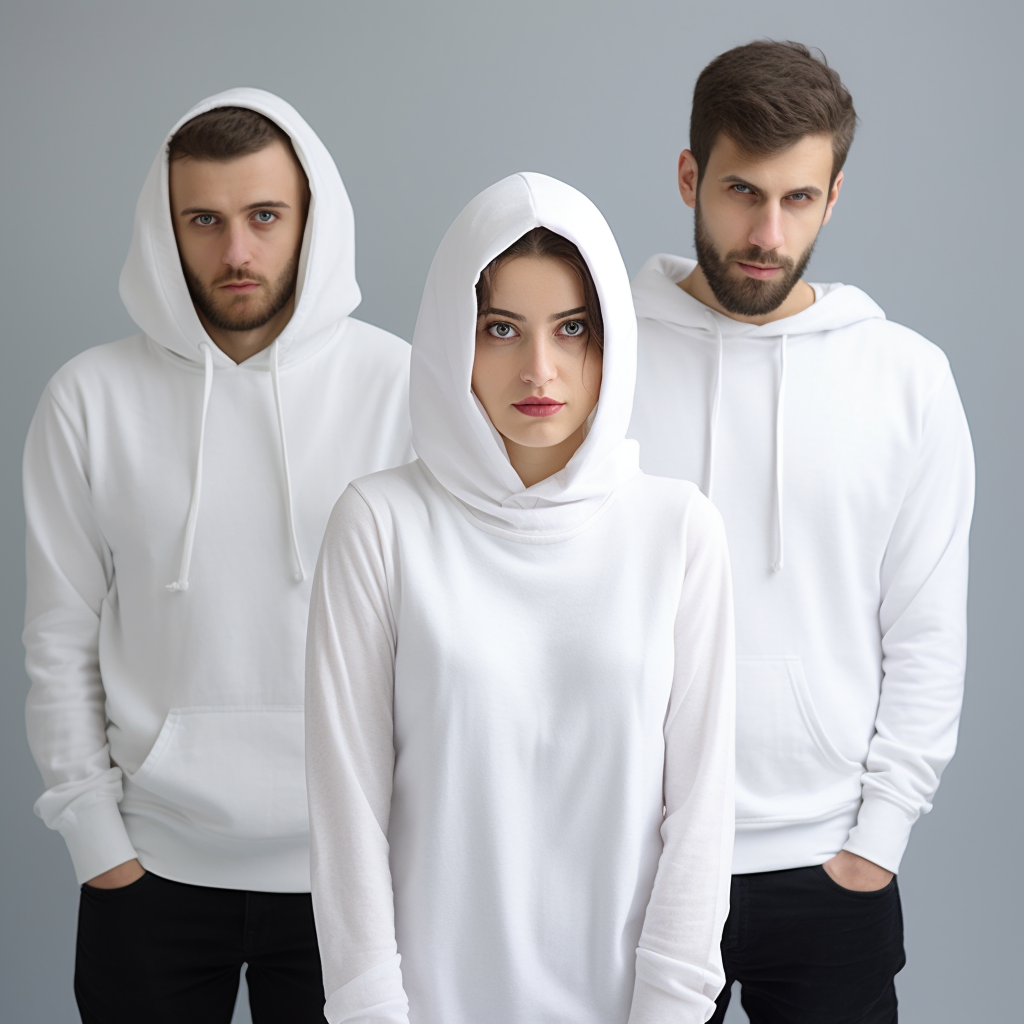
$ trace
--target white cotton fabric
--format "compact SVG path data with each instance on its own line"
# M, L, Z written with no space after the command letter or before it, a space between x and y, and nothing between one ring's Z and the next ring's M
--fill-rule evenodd
M333 159L312 130L286 102L258 89L235 89L199 102L170 129L215 106L242 106L262 112L288 132L313 193L300 260L300 286L293 316L272 346L237 365L206 335L189 297L176 249L169 206L166 142L161 145L138 202L131 248L121 278L121 297L142 333L80 354L49 382L29 431L24 460L28 582L25 641L31 686L27 706L29 741L47 786L35 810L66 839L80 883L136 855L144 867L168 878L199 885L275 891L309 891L308 832L304 785L302 664L311 570L331 507L352 478L411 458L407 409L408 345L349 315L360 299L354 274L353 212Z
M659 254L648 261L632 284L640 329L637 396L629 434L640 442L643 470L699 482L721 511L729 539L736 596L737 646L737 828L734 871L755 872L820 864L844 848L896 872L915 820L930 808L941 772L955 748L965 666L967 549L974 490L973 457L968 428L947 360L938 348L886 316L862 290L842 284L814 285L816 301L804 312L758 327L715 313L677 286L696 267L692 260Z
M313 847L313 898L324 969L328 1021L382 1024L698 1024L708 1019L723 981L719 943L727 906L732 833L733 645L729 568L719 516L693 485L639 474L634 445L624 442L633 381L635 325L625 272L610 232L595 207L571 187L538 174L519 174L497 183L472 201L449 230L432 265L416 330L411 400L418 462L353 482L332 513L316 572L307 646L307 772ZM524 489L470 387L476 320L474 282L492 257L537 225L548 227L577 242L596 280L605 323L604 379L592 430L564 472Z

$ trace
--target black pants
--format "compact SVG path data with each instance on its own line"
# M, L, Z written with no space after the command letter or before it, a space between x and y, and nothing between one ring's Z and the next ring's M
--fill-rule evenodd
M124 888L105 890L81 887L74 992L84 1024L229 1024L238 991L241 967L245 963L253 1024L323 1024L324 993L310 894L252 892L201 887L177 883L149 873Z
M893 976L905 965L902 914L896 878L880 891L856 892L837 885L821 866L733 876L730 913L724 929L722 945L726 982L710 1024L724 1022L733 981L741 983L741 1003L752 1024L896 1024L898 1009Z

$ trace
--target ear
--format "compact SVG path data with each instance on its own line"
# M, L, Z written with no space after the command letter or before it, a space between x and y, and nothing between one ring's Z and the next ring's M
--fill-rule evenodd
M844 178L844 173L840 171L836 178L830 191L826 208L822 223L823 226L828 223L832 214L833 208L837 202Z
M677 182L680 194L685 204L692 209L695 207L697 198L698 166L695 158L689 149L684 149L679 156Z

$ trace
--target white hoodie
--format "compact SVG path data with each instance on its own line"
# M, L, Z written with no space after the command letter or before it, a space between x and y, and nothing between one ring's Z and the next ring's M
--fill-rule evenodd
M710 1016L723 979L718 947L727 905L732 834L733 642L728 562L720 517L694 486L639 474L635 443L625 440L635 374L635 324L627 277L611 232L589 199L543 174L519 174L499 182L471 201L444 238L430 269L414 337L411 400L417 463L354 482L332 513L314 583L307 648L307 765L313 845L313 898L324 967L328 1020L380 1024L699 1024ZM501 439L470 390L477 315L474 285L484 265L537 225L572 239L588 261L600 298L606 334L600 399L589 435L563 471L526 489L511 466Z
M732 558L737 628L737 829L734 871L742 873L820 864L844 848L896 872L916 817L930 809L941 771L954 752L964 673L968 533L973 501L973 456L967 425L947 360L940 350L910 330L886 320L881 309L856 287L815 284L816 302L802 313L758 327L715 313L676 286L696 265L690 260L658 254L643 267L633 284L639 327L638 385L630 436L639 439L644 470L697 481L723 514Z
M28 739L47 786L35 810L68 844L79 882L137 856L145 868L174 880L208 886L276 891L309 891L308 834L303 762L303 652L312 566L331 507L352 478L411 458L407 402L408 348L400 339L348 316L361 297L354 276L353 213L330 153L291 106L263 90L235 89L199 102L171 130L214 106L243 106L266 114L287 132L309 180L311 194L294 315L273 345L237 366L208 338L194 310L180 266L169 209L166 145L161 146L138 201L132 242L121 280L121 296L142 334L84 352L62 368L47 386L29 431L24 461L28 590L24 639L32 687L27 700Z

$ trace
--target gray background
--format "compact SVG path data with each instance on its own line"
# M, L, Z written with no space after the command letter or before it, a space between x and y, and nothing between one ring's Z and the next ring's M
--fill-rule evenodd
M335 156L356 207L359 279L365 296L357 315L408 338L432 251L459 209L480 189L516 169L540 170L561 177L588 194L609 218L632 274L653 251L690 253L691 221L673 186L675 158L686 141L692 83L703 64L725 48L760 37L793 38L821 47L852 91L862 123L847 166L843 195L810 267L811 280L856 282L894 318L922 332L949 353L967 410L977 450L978 482L970 598L971 655L960 750L945 776L935 811L917 825L901 872L910 962L898 981L904 1022L1019 1021L1011 1005L1011 980L1019 963L1017 735L1021 718L1018 642L1021 617L1021 338L1010 289L1019 297L1021 223L1019 45L1019 4L656 2L363 3L250 0L247 4L6 1L0 21L0 160L3 197L0 296L3 320L0 422L0 773L3 804L0 1019L15 1024L77 1021L71 987L77 893L65 847L31 813L41 784L24 739L21 622L24 580L19 463L27 423L47 378L75 352L134 332L116 292L137 193L166 128L196 99L233 85L256 85L282 94L304 114Z

